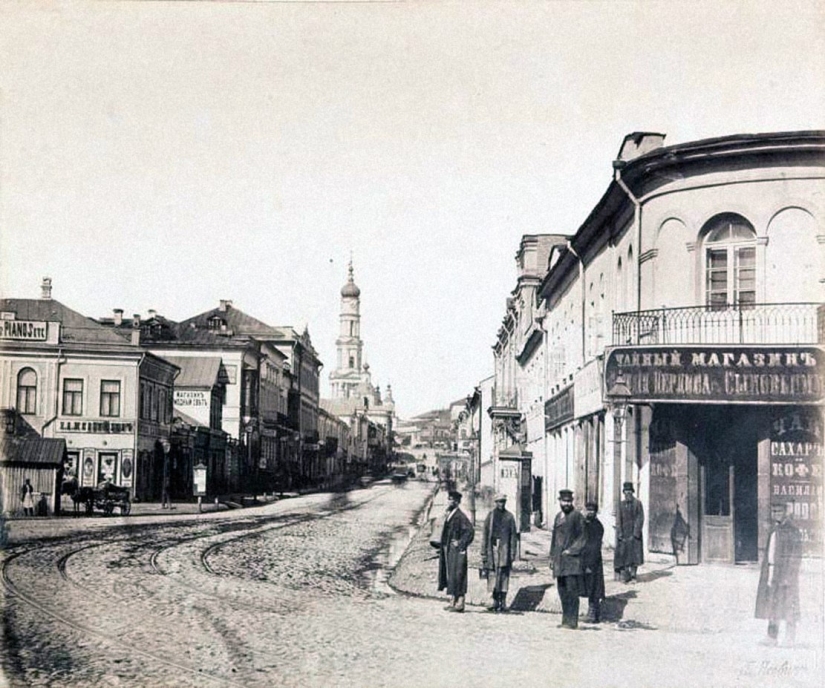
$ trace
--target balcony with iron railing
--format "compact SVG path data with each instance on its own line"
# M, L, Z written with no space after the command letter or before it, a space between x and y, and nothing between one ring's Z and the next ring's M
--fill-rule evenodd
M491 414L495 416L503 414L508 415L518 414L518 390L513 388L500 388L494 387L492 395Z
M792 345L815 344L821 339L822 321L825 316L825 308L820 303L772 303L739 305L666 308L634 312L614 313L613 318L613 345L740 344L779 344Z

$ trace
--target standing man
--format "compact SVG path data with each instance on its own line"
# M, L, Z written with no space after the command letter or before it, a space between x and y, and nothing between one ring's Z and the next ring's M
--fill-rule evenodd
M550 562L562 607L562 628L576 629L578 624L579 597L583 584L583 571L581 554L586 542L583 516L573 508L573 492L564 488L559 493L560 512L555 517L550 550Z
M22 485L20 495L24 512L24 516L34 516L33 486L31 484L29 478L25 478L24 484Z
M506 494L497 494L494 499L495 507L486 517L483 528L482 553L482 567L487 574L488 592L492 592L493 602L487 609L492 612L506 612L506 596L508 591L511 566L516 556L518 544L518 532L513 514L506 510Z
M794 644L796 624L800 616L799 599L799 572L801 560L801 538L799 530L790 519L790 504L771 504L771 527L763 560L757 594L755 618L768 619L767 637L761 642L766 645L777 645L780 620L786 622L785 644L790 646Z
M634 497L634 488L632 482L624 482L623 487L624 499L620 501L617 517L616 532L617 539L614 557L614 569L617 575L626 583L636 579L637 567L644 563L642 538L644 521L644 510L641 501Z
M604 528L597 516L598 504L594 501L588 501L585 506L584 530L586 539L586 543L582 553L582 563L584 571L584 588L580 596L588 597L588 611L586 621L590 623L598 623L600 619L601 602L605 597L605 587L603 567L602 547Z
M452 612L464 612L468 568L467 549L474 537L474 528L469 519L459 508L462 494L452 489L448 494L448 504L440 541L438 591L445 590L451 599L450 603L445 609Z

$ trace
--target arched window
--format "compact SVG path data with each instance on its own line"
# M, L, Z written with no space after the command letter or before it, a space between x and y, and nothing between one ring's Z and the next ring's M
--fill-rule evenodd
M24 368L18 373L17 380L17 411L22 414L36 414L36 402L37 376L35 371L30 368Z
M717 216L708 222L704 230L705 282L705 300L707 305L714 309L720 309L731 305L748 306L756 303L756 240L755 231L748 221L738 215L730 213Z

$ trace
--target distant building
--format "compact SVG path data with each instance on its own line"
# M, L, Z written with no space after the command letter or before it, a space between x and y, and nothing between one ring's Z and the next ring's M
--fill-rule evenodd
M105 480L131 489L134 499L159 499L162 486L164 458L168 451L173 410L173 385L178 367L142 349L137 334L125 338L53 299L51 279L43 280L41 299L0 299L0 377L5 382L0 388L0 406L15 419L16 433L34 433L41 437L65 440L67 453L66 476L75 476L81 486L94 486Z
M364 464L373 472L383 472L390 461L393 450L395 429L395 406L390 385L386 386L386 394L382 397L380 386L372 383L370 367L363 359L363 342L360 336L360 290L354 281L353 265L350 261L347 281L341 290L341 304L339 320L339 336L336 340L337 356L337 367L329 376L332 398L322 400L321 405L324 410L346 421L350 428L353 459Z

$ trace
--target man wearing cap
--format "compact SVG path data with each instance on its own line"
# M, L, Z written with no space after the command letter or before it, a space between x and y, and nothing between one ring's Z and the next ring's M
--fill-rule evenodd
M584 528L586 543L582 553L582 564L584 571L584 585L580 596L588 598L588 610L586 621L590 623L598 623L600 619L601 602L605 597L605 587L603 567L602 546L604 528L597 516L598 510L598 504L594 501L587 501L585 507Z
M487 609L492 612L507 612L506 601L511 567L516 555L518 544L518 534L515 519L512 513L506 510L506 494L497 494L494 499L495 506L486 517L483 528L482 551L482 568L486 572L488 584L488 592L492 592L493 602Z
M626 583L636 579L637 567L644 562L642 537L644 520L644 511L642 503L634 497L634 488L632 482L624 482L623 487L624 499L620 501L619 508L617 513L616 534L617 539L614 557L614 569L617 575Z
M474 528L469 519L458 507L462 497L460 492L452 490L448 494L448 504L440 541L438 591L445 590L451 599L450 603L445 609L452 612L464 612L468 570L467 549L474 537Z
M578 624L579 602L580 591L583 587L583 569L581 557L586 541L584 526L584 518L573 506L573 492L564 488L559 493L560 512L555 516L550 551L550 562L562 607L562 622L560 627L572 629L576 629Z

